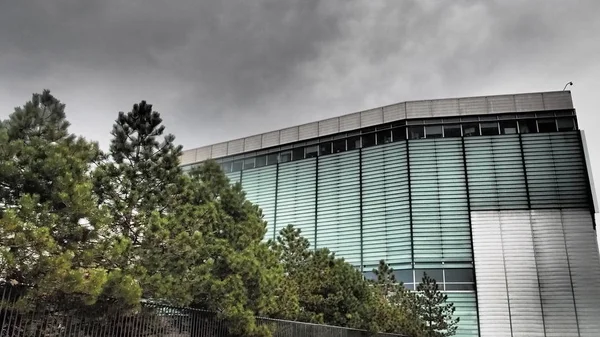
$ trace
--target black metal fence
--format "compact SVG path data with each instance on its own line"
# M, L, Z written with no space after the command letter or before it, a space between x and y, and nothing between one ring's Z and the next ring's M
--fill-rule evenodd
M196 309L172 307L145 303L135 312L121 312L108 310L97 312L93 315L74 312L40 310L42 311L22 309L14 303L15 296L14 287L0 285L0 337L167 337L230 337L226 323L214 313ZM274 337L368 337L367 333L363 331L331 326L262 318L257 318L257 323L261 325L269 325ZM406 337L392 334L378 334L379 337Z

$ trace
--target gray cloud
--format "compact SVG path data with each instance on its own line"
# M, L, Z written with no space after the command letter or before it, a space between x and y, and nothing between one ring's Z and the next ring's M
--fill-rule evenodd
M32 92L48 87L66 103L74 131L107 144L111 125L119 110L128 110L137 100L146 99L164 116L167 127L185 147L193 147L404 100L527 91L560 90L567 81L575 81L574 98L585 126L600 126L593 109L600 76L598 64L600 23L596 18L600 5L599 1L444 1L274 0L237 1L151 0L7 0L0 7L0 116L7 115L15 105L22 104ZM591 158L600 165L600 153L594 152Z

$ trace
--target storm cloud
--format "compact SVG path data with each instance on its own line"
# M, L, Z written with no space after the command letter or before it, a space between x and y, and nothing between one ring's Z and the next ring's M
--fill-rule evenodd
M596 93L600 87L600 19L600 1L422 1L294 0L213 1L183 0L0 0L0 117L4 118L33 93L48 88L66 104L73 131L107 145L111 126L119 110L128 111L133 103L146 99L163 115L167 128L186 149L405 100L551 90L561 90L566 82L574 81L573 96L583 128L592 131L600 126L600 120L596 115ZM600 149L592 151L592 164L600 169ZM599 143L598 132L588 132L588 142Z

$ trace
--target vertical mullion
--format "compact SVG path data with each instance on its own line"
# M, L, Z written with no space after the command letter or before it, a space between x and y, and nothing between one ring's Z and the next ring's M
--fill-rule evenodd
M522 138L522 134L519 134L519 143L521 155L523 172L526 191L527 197L528 209L532 209L531 204L531 200L530 191L528 183L528 178L526 166L524 150Z
M277 235L277 225L276 227L277 221L277 201L278 197L279 181L279 163L276 163L275 188L274 212L273 221L273 240L276 241Z
M359 218L360 224L360 270L362 274L364 265L364 252L363 241L364 243L363 234L363 188L362 165L362 148L359 151L359 210L360 216L359 214L360 220Z
M414 268L415 264L414 255L414 242L413 219L412 196L411 172L410 165L410 158L409 141L408 139L405 141L406 157L407 174L408 180L409 204L410 231L411 251L411 268L415 269Z
M469 227L469 231L471 246L471 256L473 269L473 273L475 294L476 315L477 319L477 325L478 335L481 335L480 323L479 310L479 306L477 292L477 274L476 274L474 258L475 256L474 249L472 228L471 209L470 191L468 175L468 171L467 158L465 146L465 141L464 137L461 137L463 164L465 181L467 201L467 206ZM445 276L445 269L444 271L444 278Z
M313 242L314 240L313 246L316 252L317 246L318 223L318 199L319 187L318 189L319 183L319 157L317 156L315 160L315 184L314 201L315 205L314 212L314 235Z

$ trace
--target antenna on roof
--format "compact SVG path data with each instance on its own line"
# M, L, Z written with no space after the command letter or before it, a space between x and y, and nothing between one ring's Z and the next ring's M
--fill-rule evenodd
M568 82L563 89L563 91L565 91L568 85L569 87L569 85L572 86L573 84L573 82Z

